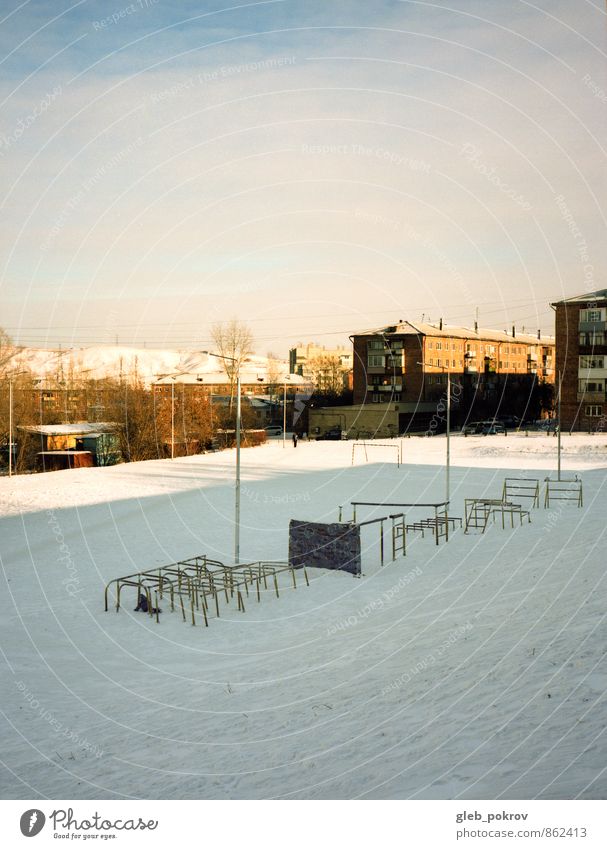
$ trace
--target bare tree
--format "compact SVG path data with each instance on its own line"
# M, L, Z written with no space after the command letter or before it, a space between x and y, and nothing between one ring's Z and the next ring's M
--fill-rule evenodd
M212 326L211 331L213 342L218 354L227 358L223 360L224 368L230 384L230 410L232 407L235 390L237 375L245 360L253 351L253 335L248 325L235 319L225 323L218 323Z
M5 374L7 370L9 370L11 361L17 350L11 338L2 327L0 330L0 375Z
M337 356L328 354L326 355L321 355L309 361L308 368L311 374L314 385L317 390L324 393L341 394L344 390L344 377L346 370Z

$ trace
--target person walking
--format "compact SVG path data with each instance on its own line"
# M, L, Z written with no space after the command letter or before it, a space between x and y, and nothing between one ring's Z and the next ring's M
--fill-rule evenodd
M298 439L297 433L294 432L292 436L293 444L293 445L296 449L297 445Z

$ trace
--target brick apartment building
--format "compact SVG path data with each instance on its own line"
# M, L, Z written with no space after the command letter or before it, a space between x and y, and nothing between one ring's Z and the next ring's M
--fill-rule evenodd
M498 398L506 382L512 388L526 394L534 383L554 383L554 339L517 332L514 327L511 334L499 331L429 324L401 321L397 324L368 333L353 335L354 361L354 405L392 404L398 417L393 426L401 433L410 428L426 427L431 419L438 401L445 396L448 371L450 375L454 412L466 390L477 397Z
M556 335L556 373L560 375L562 428L569 430L604 430L606 425L607 347L607 288L554 303Z

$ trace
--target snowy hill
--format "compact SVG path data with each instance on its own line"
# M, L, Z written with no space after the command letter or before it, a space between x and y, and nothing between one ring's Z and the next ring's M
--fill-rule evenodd
M231 562L234 452L1 479L2 559L7 588L2 619L3 708L1 794L6 798L459 798L463 799L604 798L607 789L603 702L607 688L604 545L607 450L605 436L564 436L564 470L584 477L584 509L562 502L548 510L533 509L531 524L511 529L492 524L484 535L455 532L446 546L412 535L406 556L380 567L376 525L363 530L363 578L312 569L311 584L247 602L246 615L227 605L207 629L182 623L180 614L164 610L159 623L134 612L134 589L119 613L103 611L103 585L112 578L201 553ZM301 442L296 449L276 441L242 452L242 553L245 560L286 557L289 518L336 521L338 505L353 500L430 501L443 499L445 440L438 437L403 440L404 465L398 470L389 451L351 466L351 443ZM464 497L500 495L505 473L543 478L555 471L555 438L511 436L452 438L452 513L462 515Z
M225 372L219 359L200 352L115 346L94 346L61 350L50 350L34 348L23 348L17 349L10 363L10 369L16 371L27 368L37 376L52 380L72 375L86 379L98 379L136 374L146 383L151 383L162 375L175 374L189 374L212 375L220 382L225 379ZM243 366L243 381L247 378L254 382L258 377L266 379L269 368L278 369L280 375L288 372L288 363L281 361L270 364L267 357L250 355Z

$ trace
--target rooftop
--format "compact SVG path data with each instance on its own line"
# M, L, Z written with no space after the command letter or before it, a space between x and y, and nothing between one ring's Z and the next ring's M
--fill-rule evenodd
M607 288L595 291L554 302L552 305L575 303L582 303L587 301L602 300L607 300Z
M31 433L35 433L50 436L95 436L105 433L115 431L120 428L120 424L108 422L78 422L76 423L69 423L49 425L43 425L21 426L20 429Z
M189 384L194 384L211 386L216 385L229 385L230 380L225 371L216 371L212 372L177 372L167 375L159 376L154 385ZM241 384L245 385L264 384L272 384L281 385L285 384L304 385L308 382L298 374L288 374L284 370L275 378L269 378L265 370L253 371L245 368L240 371Z
M509 342L515 341L528 344L554 344L554 337L543 334L539 340L536 334L529 334L516 331L514 336L507 332L481 328L475 330L470 328L443 324L442 329L440 326L425 322L416 322L402 321L397 324L354 335L358 336L397 335L415 335L456 338L482 341Z

